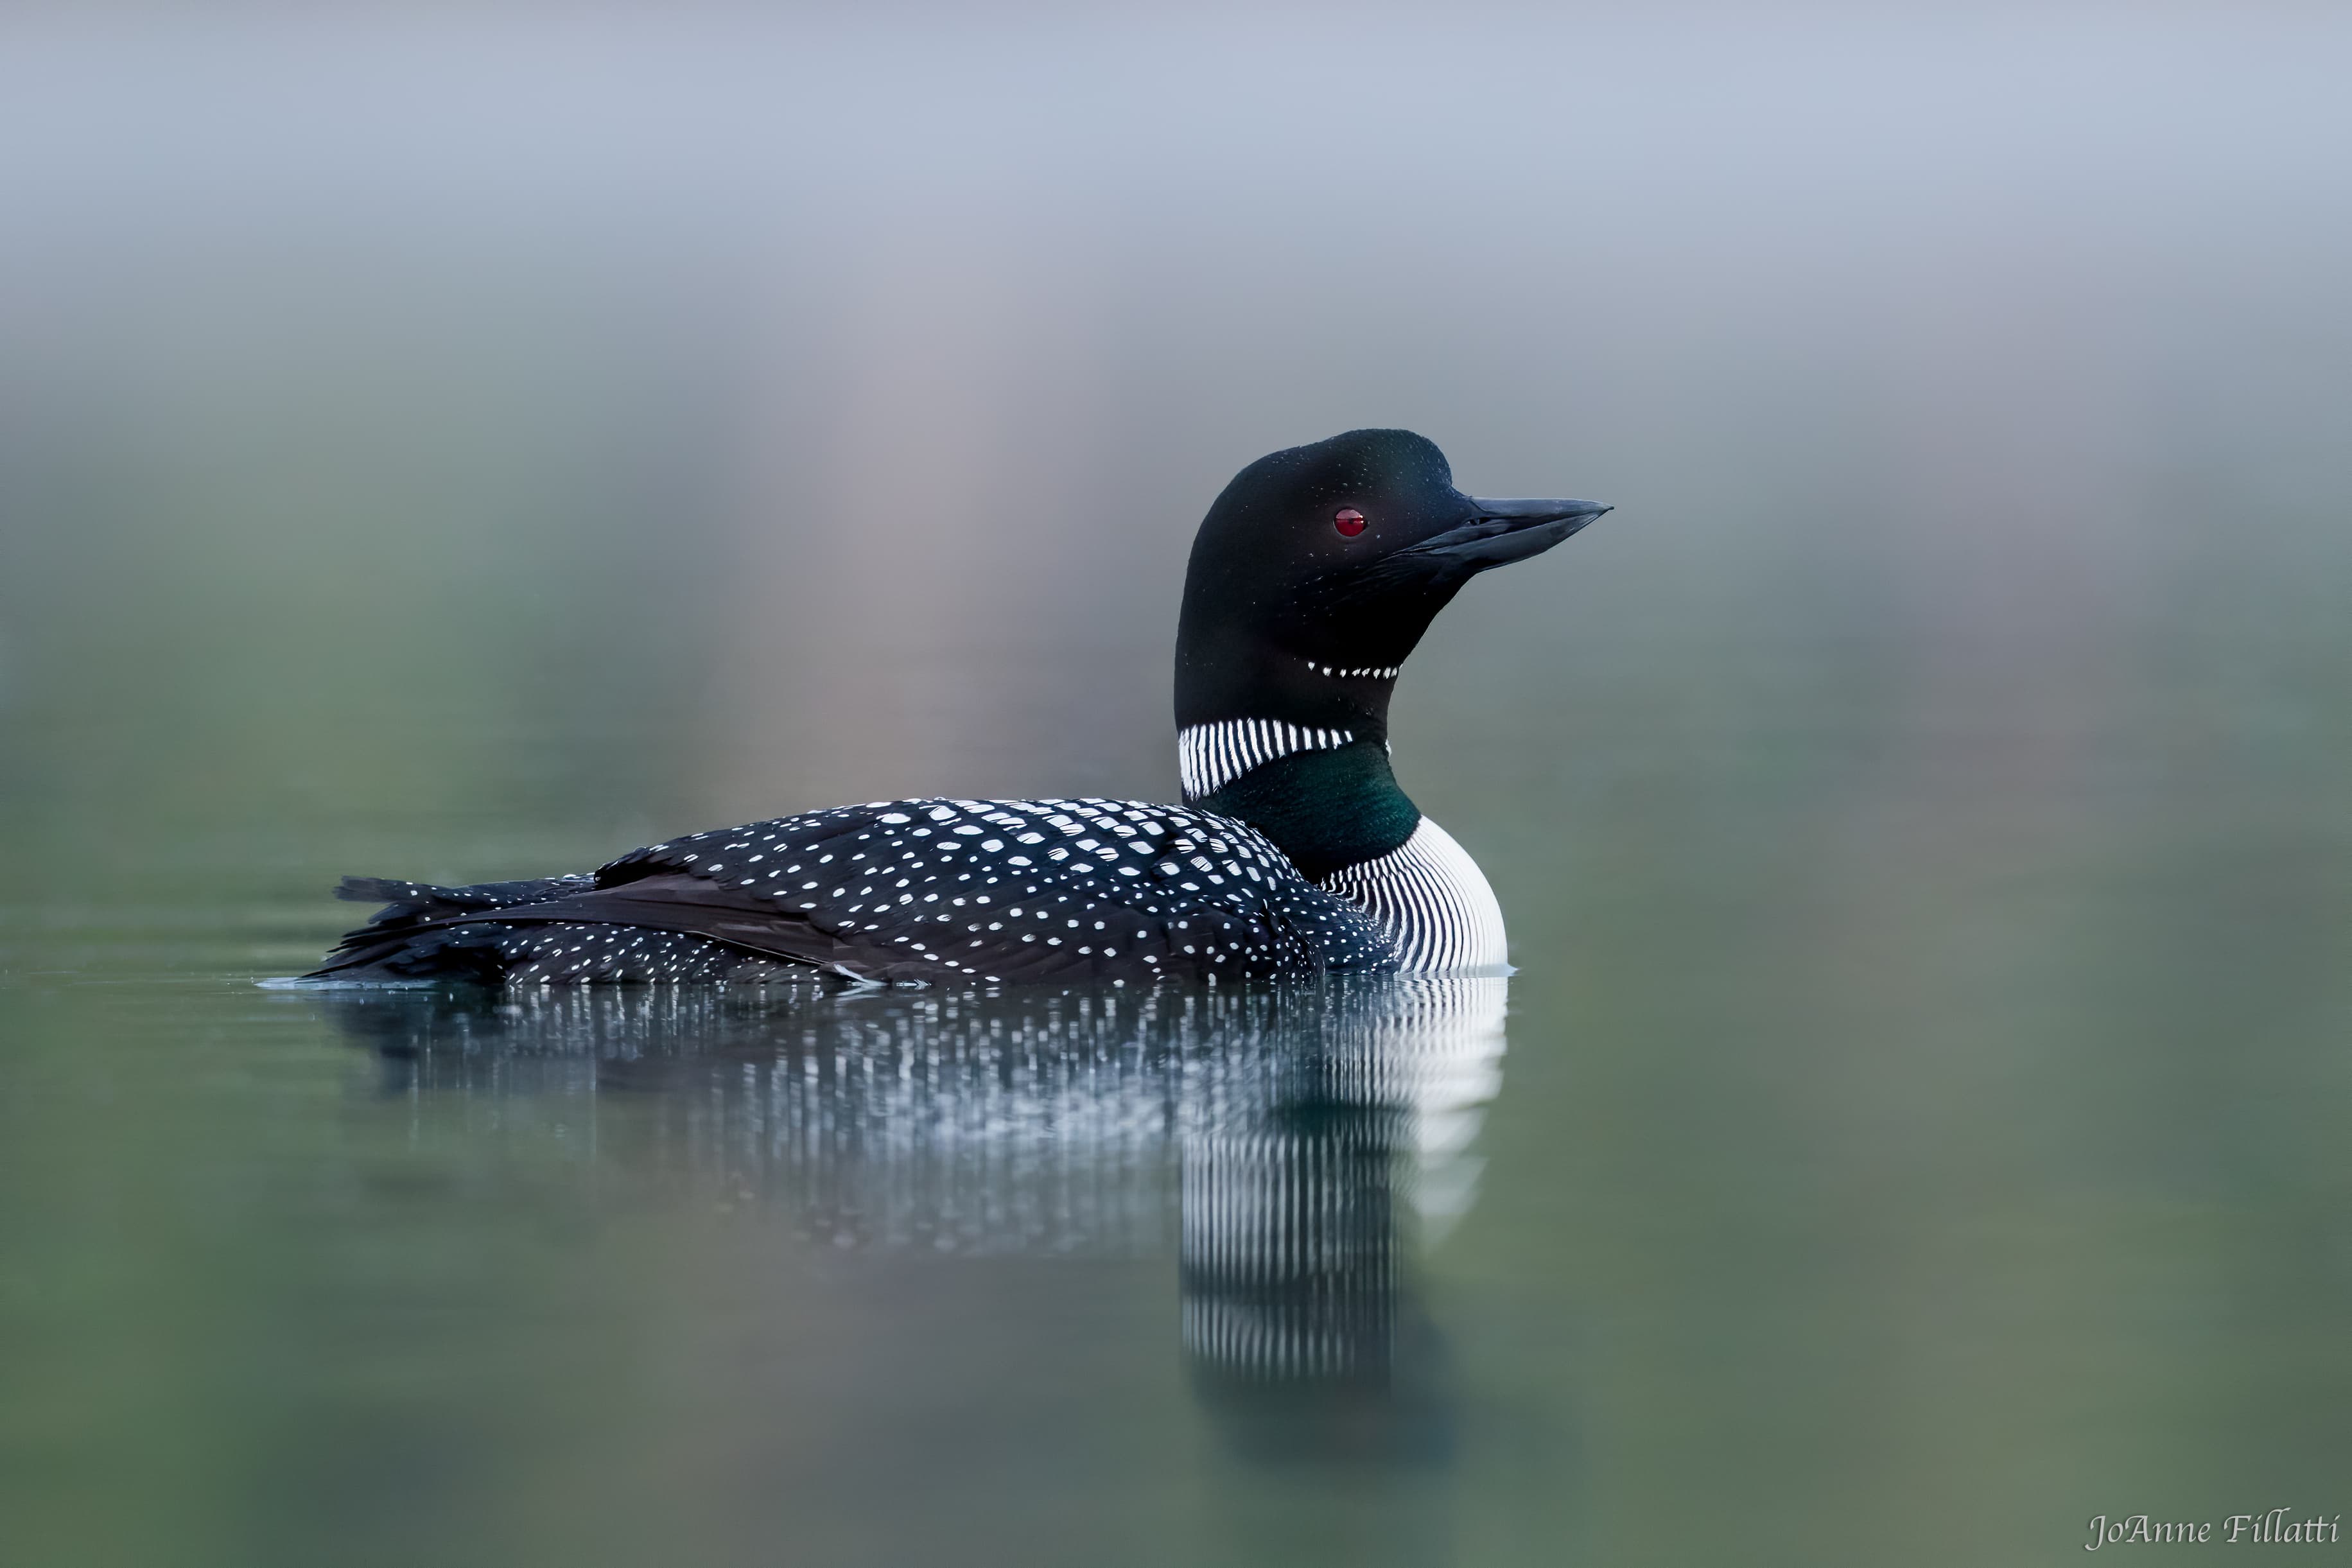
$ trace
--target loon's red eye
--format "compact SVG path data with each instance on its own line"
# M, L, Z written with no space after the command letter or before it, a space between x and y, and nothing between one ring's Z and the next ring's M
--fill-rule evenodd
M1351 508L1339 510L1335 515L1334 524L1339 533L1348 537L1354 537L1361 533L1366 526L1366 521L1362 512Z

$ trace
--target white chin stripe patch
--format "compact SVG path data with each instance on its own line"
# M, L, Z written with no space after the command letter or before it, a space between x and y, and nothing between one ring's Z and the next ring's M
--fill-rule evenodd
M1339 729L1302 727L1274 720L1247 719L1219 721L1189 727L1179 733L1179 772L1184 800L1189 804L1212 794L1253 769L1281 757L1309 750L1339 748L1353 742L1353 731Z
M1507 942L1500 906L1473 858L1433 822L1424 817L1406 843L1386 855L1343 868L1322 879L1322 886L1366 910L1396 942L1402 969L1412 973L1507 973Z

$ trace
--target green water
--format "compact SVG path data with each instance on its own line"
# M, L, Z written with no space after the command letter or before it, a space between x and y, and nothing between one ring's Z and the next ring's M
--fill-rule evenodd
M1812 22L1699 41L1664 24L1266 31L1255 64L1213 28L827 35L429 23L299 34L0 32L0 1561L11 1564L2005 1564L2079 1560L2093 1515L2352 1512L2352 548L2341 27L2184 9L2151 20ZM1408 668L1393 716L1399 777L1490 873L1520 968L1507 994L466 1000L278 992L358 912L324 896L342 873L474 880L580 868L675 832L875 797L1172 792L1166 658L1190 529L1225 477L1265 449L1373 422L1423 429L1474 493L1596 495L1620 510L1551 555L1476 584Z
M1439 1174L1435 1221L1404 1205L1316 1244L1382 1260L1391 1283L1301 1280L1270 1310L1387 1346L1350 1376L1241 1374L1185 1347L1187 1137L1246 1136L1281 1105L1215 1084L1270 1053L1369 1050L1313 996L1284 998L1288 1021L1205 1016L1182 1036L1133 999L781 1001L604 998L553 1009L270 992L350 916L320 895L336 870L496 874L583 864L638 837L634 806L570 773L615 740L604 725L467 732L428 705L328 720L309 774L268 765L284 713L152 709L16 720L0 1090L0 1477L9 1560L31 1563L2029 1562L2073 1552L2089 1514L2154 1508L2193 1518L2335 1500L2346 1461L2348 913L2341 739L2319 731L2179 737L2153 718L2063 732L1907 730L1896 692L1858 707L1831 658L1739 718L1668 726L1612 712L1608 660L1538 724L1500 724L1473 699L1400 713L1408 779L1493 870L1516 942L1505 1053L1423 1119L1484 1119ZM1362 1202L1413 1187L1411 1126L1338 1173L1300 1155L1298 1181ZM428 754L505 755L430 804ZM1475 687L1511 651L1449 648ZM1338 1100L1411 1121L1411 1096Z

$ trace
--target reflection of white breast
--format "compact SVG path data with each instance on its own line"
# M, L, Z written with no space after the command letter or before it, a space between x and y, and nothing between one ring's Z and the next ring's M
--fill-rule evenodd
M1506 934L1499 905L1475 861L1439 826L1424 816L1410 839L1391 853L1342 869L1323 879L1322 886L1367 910L1398 942L1402 967L1407 973L1507 973Z
M1507 984L1503 978L1402 978L1353 990L1346 1026L1257 1080L1255 1104L1238 1101L1196 1121L1184 1136L1181 1245L1184 1342L1202 1363L1255 1378L1346 1375L1391 1364L1412 1251L1440 1237L1473 1202L1481 1162L1468 1152L1486 1103L1498 1089Z

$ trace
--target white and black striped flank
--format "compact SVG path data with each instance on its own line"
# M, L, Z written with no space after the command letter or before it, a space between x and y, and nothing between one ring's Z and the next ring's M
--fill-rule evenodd
M1388 854L1342 868L1323 879L1322 886L1364 909L1395 941L1402 969L1408 973L1502 973L1507 963L1507 942L1500 906L1475 860L1444 830L1425 816L1406 843Z

